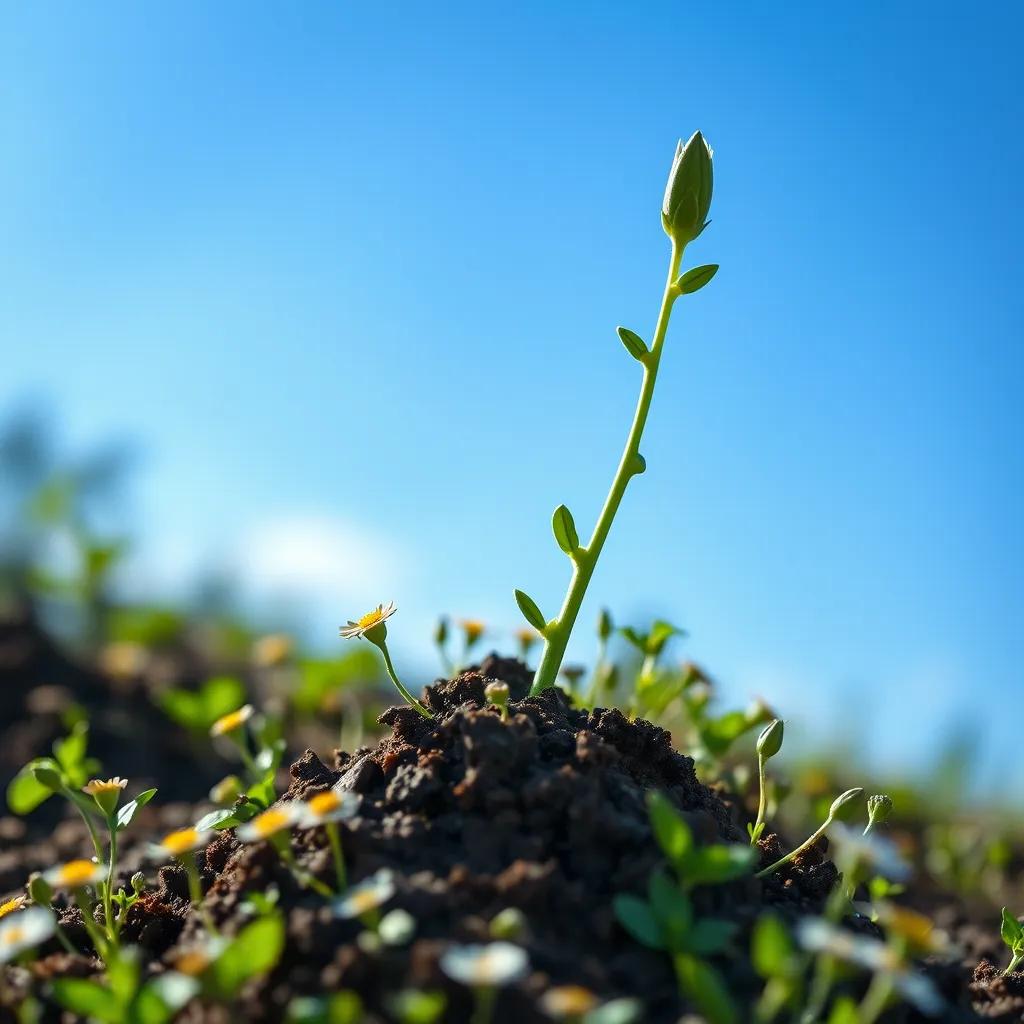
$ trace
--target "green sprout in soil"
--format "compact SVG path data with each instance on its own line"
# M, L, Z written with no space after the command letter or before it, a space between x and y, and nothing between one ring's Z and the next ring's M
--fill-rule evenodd
M397 609L392 601L387 606L381 605L355 621L349 620L348 625L340 629L341 637L347 639L365 639L376 646L381 651L388 674L403 698L424 717L431 718L431 714L411 693L399 679L394 668L386 643L387 631L386 621Z
M868 816L868 821L863 831L863 835L867 836L878 826L887 821L893 811L893 801L888 795L876 794L868 798L867 802Z
M786 864L790 863L803 852L811 847L830 827L844 809L848 807L863 794L863 788L856 787L848 790L838 796L831 805L825 820L806 840L791 852L757 873L757 877L761 878L770 875Z
M1024 929L1017 917L1012 914L1007 908L1003 907L1000 933L1003 941L1009 949L1011 954L1010 962L1003 973L1008 974L1014 973L1024 960Z
M713 177L712 150L699 131L684 145L679 142L666 187L662 208L662 225L671 242L668 273L651 347L634 332L620 326L617 332L628 354L642 366L642 384L631 428L614 479L587 545L581 543L573 517L566 505L559 505L553 514L552 526L556 542L572 563L572 577L558 616L548 621L535 602L520 589L514 595L526 620L542 634L545 647L533 681L532 694L554 685L570 636L596 565L629 482L646 470L646 462L639 449L648 417L672 310L678 297L698 291L712 279L718 268L715 264L697 267L679 275L684 249L705 230L712 196Z
M697 1006L711 1024L737 1024L739 1017L725 984L715 969L704 960L708 956L725 952L731 947L737 927L734 922L713 918L697 918L690 893L695 887L727 883L750 873L756 856L751 847L734 844L697 845L688 824L665 796L655 791L647 799L655 839L673 873L658 869L649 876L646 900L624 892L615 897L614 906L619 923L638 941L649 948L663 951L671 957L681 992Z
M766 762L780 751L784 734L784 723L776 718L761 732L756 745L758 764L759 788L759 800L757 816L753 825L748 825L751 844L756 844L766 825L765 819L767 798Z
M488 702L492 704L498 708L502 720L507 720L509 712L510 689L507 683L500 681L491 681L485 688L485 696Z

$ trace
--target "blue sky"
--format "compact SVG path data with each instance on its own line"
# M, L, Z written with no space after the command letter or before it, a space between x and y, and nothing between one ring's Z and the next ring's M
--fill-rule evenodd
M723 266L711 287L677 305L646 439L647 475L631 486L595 579L572 654L590 656L589 624L604 603L622 619L664 613L692 631L687 653L707 663L734 700L761 693L819 737L857 721L875 762L922 763L953 723L979 719L990 770L1019 746L1008 710L1021 693L1018 641L1024 631L1020 255L1021 82L1015 45L1023 25L1017 5L863 4L851 9L660 4L0 4L0 267L6 287L0 305L0 414L28 400L48 401L73 448L116 434L135 438L145 456L133 488L131 522L141 540L123 585L132 592L180 590L200 567L230 567L255 601L303 597L310 631L329 648L335 623L383 599L401 604L392 635L408 661L425 652L435 613L480 614L501 629L519 625L511 589L522 586L551 611L560 603L568 571L548 532L551 509L564 500L587 532L617 463L640 381L613 330L620 323L650 337L668 254L658 209L676 138L701 127L716 150L714 221L686 258Z

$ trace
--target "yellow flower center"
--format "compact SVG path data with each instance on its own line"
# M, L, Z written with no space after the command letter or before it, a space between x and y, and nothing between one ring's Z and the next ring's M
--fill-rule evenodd
M265 838L273 835L280 831L291 823L289 815L280 810L269 810L258 816L252 823L255 830L260 836Z
M196 848L199 842L199 833L193 828L185 828L171 833L165 837L161 844L166 851L173 856L179 856Z
M544 1000L545 1004L550 1011L560 1016L578 1016L588 1013L595 1006L597 1001L593 993L581 986L569 985L549 990Z
M364 615L357 621L357 625L362 629L366 629L375 625L381 621L383 617L381 608L378 608Z
M83 792L94 796L98 794L119 791L126 787L127 781L116 777L108 780L93 779L87 785L83 787Z
M26 934L24 928L20 926L15 926L6 930L2 936L2 941L7 945L13 946L24 940Z
M310 812L317 817L321 817L337 809L341 804L341 799L338 794L332 791L328 791L319 794L310 799L307 806Z
M215 736L223 735L234 732L241 728L250 717L251 709L247 706L244 707L221 717L213 725L210 730L211 734Z
M175 968L178 972L190 976L196 976L200 974L209 966L210 958L206 953L196 950L185 954L175 962Z
M375 890L370 889L365 890L352 893L349 898L352 907L356 915L361 915L376 908L379 902L378 895Z
M92 881L96 873L96 865L90 861L82 859L69 862L62 867L59 876L60 883L72 887L77 887L87 884Z

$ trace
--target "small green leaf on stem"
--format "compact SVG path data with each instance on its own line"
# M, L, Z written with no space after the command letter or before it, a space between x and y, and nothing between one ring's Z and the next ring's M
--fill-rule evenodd
M624 327L620 326L616 329L622 343L631 356L637 360L642 362L649 353L649 350L643 340L634 332Z
M690 294L699 290L709 283L719 269L719 264L709 264L693 268L681 275L675 282L674 287L679 294Z
M552 529L557 543L561 550L571 556L579 549L579 536L572 515L568 508L563 504L557 507L553 514L552 523Z
M516 589L514 593L517 604L527 622L540 632L543 633L547 625L543 615L536 603L527 594L520 590Z

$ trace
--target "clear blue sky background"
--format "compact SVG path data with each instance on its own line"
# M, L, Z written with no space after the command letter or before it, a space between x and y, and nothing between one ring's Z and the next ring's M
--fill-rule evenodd
M588 527L611 479L635 399L639 374L613 334L620 322L650 337L668 254L658 209L676 138L702 127L717 151L713 223L686 259L723 265L711 287L677 306L644 449L650 470L629 491L582 617L586 630L603 602L622 619L662 612L690 629L689 652L716 671L733 700L758 692L823 736L842 725L872 730L871 758L921 764L953 723L979 722L989 770L1018 746L1023 624L1021 392L1021 8L1017 5L809 5L200 3L10 4L0 18L0 413L33 396L50 401L73 448L119 433L137 438L146 455L131 514L141 542L124 584L134 591L176 587L202 565L227 563L266 600L278 586L308 597L313 631L329 647L336 621L392 596L403 606L392 634L409 662L424 651L435 612L479 613L504 630L519 624L510 591L520 585L553 612L568 571L548 534L551 509L564 500ZM582 630L572 653L590 657L590 634Z

